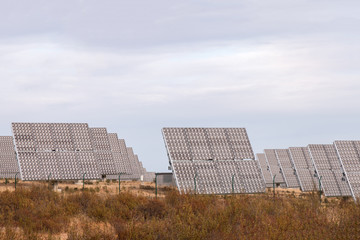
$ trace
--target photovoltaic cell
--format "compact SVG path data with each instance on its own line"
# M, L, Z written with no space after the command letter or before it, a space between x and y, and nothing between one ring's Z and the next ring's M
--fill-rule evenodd
M44 180L48 179L55 180L82 179L82 175L86 172L85 179L99 179L101 175L94 153L87 123L13 123L12 127L15 143L15 147L17 154L21 179L26 180Z
M321 177L321 183L325 196L351 196L350 188L345 178L344 178L339 159L334 144L323 144L325 145L317 144L309 144L308 147L310 154L312 160L319 178Z
M265 154L261 153L257 154L256 155L258 160L261 168L262 173L264 177L265 182L267 187L271 187L273 186L272 177L270 172L269 167L267 163Z
M295 170L291 161L291 158L287 149L276 149L275 151L278 162L279 165L285 181L288 188L296 188L300 187L296 174Z
M195 192L195 182L196 184L196 192L202 194L224 194L233 192L236 193L256 193L265 191L265 183L261 173L260 167L255 158L245 129L241 128L163 128L163 134L170 162L176 183L180 192Z
M169 156L172 160L208 160L212 159L214 160L255 159L245 128L163 128L163 134L168 152Z
M109 141L108 134L106 128L89 128L90 134L92 141L93 147L95 154L96 159L98 160L98 164L100 169L100 173L104 175L114 174L118 173L116 167L115 169L115 164L111 150L111 146Z
M280 184L285 184L285 181L281 172L280 169L276 155L276 153L274 149L265 149L264 151L266 159L267 162L269 167L272 179L273 179L275 175L275 183Z
M10 136L0 136L0 178L15 178L15 174L20 171L19 170L15 152L15 147L13 142L13 138Z
M318 179L316 173L315 174L315 169L311 161L311 158L307 147L290 147L289 150L292 161L296 170L301 189L303 191L318 191L319 189Z
M359 198L360 194L360 141L335 141L334 144L336 148L338 154L346 177L348 181L350 187L351 193L355 201Z

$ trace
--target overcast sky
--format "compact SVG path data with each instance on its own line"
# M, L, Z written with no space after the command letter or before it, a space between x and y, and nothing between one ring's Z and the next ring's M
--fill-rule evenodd
M360 1L310 0L306 1L270 0L223 0L173 1L165 0L97 1L63 0L47 1L13 1L1 0L0 8L0 135L11 135L11 122L87 122L92 127L107 127L108 132L116 132L120 138L124 138L128 146L132 146L148 171L167 171L168 162L161 132L161 127L246 127L254 152L261 152L265 148L287 148L291 146L305 146L310 143L330 143L337 139L360 139L359 121L360 117Z

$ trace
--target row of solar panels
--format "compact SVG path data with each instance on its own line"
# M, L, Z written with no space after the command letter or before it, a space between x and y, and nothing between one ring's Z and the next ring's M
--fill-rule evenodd
M182 193L217 194L240 193L258 193L265 192L265 182L259 164L255 159L251 145L245 128L163 128L162 131L170 163L178 190Z
M295 188L299 187L303 191L322 190L326 196L351 196L356 200L360 195L360 141L336 141L332 144L311 144L306 147L291 147L288 149L265 149L263 154L257 154L257 159L259 160L263 175L267 186L272 186L273 183L282 185L291 188Z
M13 137L0 137L0 177L5 178L13 177L18 171L22 180L75 180L84 178L87 179L100 179L104 177L108 179L118 179L120 173L122 179L134 180L143 178L144 181L151 181L156 177L154 173L147 172L131 147L127 147L123 139L118 139L117 133L108 133L106 128L89 128L87 123L12 123Z

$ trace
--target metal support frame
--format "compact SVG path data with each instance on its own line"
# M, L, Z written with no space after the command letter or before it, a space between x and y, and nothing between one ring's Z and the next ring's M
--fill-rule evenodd
M275 197L275 181L276 173L273 177L273 189L274 199Z
M196 180L198 174L196 173L194 177L194 183L195 195L197 193L197 189Z
M321 202L322 188L321 183L322 175L321 177L320 175L319 180L319 194L320 204Z
M232 177L232 194L234 194L234 180L235 174L233 174Z
M17 176L19 173L19 172L15 174L15 189L16 191L17 181Z
M81 190L84 190L84 182L86 173L84 173L83 176L83 189Z
M158 191L157 186L157 179L158 173L155 173L155 195L157 200L157 195Z
M121 179L121 174L123 173L119 173L119 180L118 178L119 182L119 194L121 190L120 186L122 185L120 185Z

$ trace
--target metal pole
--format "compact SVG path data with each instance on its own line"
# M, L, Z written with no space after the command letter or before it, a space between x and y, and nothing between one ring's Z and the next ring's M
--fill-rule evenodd
M86 173L84 173L83 176L83 191L84 189L84 182Z
M234 180L235 174L233 174L232 177L232 192L234 195Z
M320 176L319 181L319 190L320 200L320 204L321 202L321 197L322 193L321 186L321 182L322 176Z
M157 191L158 193L157 184L157 178L158 174L156 172L155 174L155 190L156 200L157 198Z
M275 181L276 173L273 178L273 187L274 199L275 197Z
M197 187L196 182L197 174L197 172L194 177L194 181L195 193L196 195Z
M20 173L16 173L15 178L15 189L16 191L17 179L17 175Z
M48 176L48 183L51 175L51 172Z
M120 183L121 173L119 173L119 194L121 190L120 186Z

